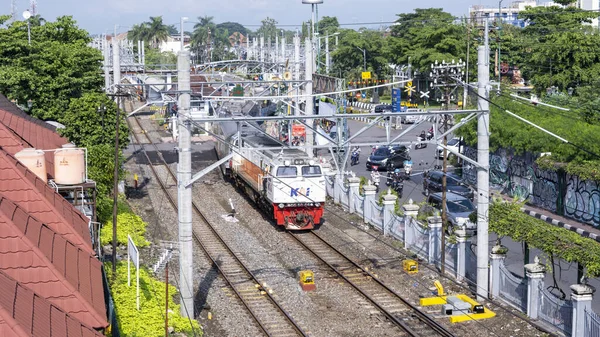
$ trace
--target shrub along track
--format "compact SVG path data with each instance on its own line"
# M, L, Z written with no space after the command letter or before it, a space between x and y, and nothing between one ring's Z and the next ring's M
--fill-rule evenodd
M193 236L196 241L212 264L219 272L233 292L250 314L257 324L259 329L267 336L308 336L303 330L282 307L269 292L260 288L261 281L255 276L229 247L194 202L191 206L202 221L193 221ZM176 176L159 154L162 164L157 165L153 164L144 147L142 146L142 152L157 181L173 208L177 211L177 190L169 186L159 177L158 168L165 169L172 180L177 181ZM136 117L128 117L127 121L136 143L141 145L149 144L160 154L159 148L150 139Z

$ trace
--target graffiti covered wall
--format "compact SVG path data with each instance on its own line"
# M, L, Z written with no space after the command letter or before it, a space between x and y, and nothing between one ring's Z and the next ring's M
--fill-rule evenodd
M592 224L595 226L600 226L600 185L596 182L585 180L580 180L579 177L571 175L567 175L567 183L564 210L564 213L566 217L572 218L578 221Z

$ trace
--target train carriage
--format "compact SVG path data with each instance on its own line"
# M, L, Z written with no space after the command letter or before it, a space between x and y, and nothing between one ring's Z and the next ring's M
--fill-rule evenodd
M217 155L222 158L233 151L233 158L222 166L223 173L242 189L280 225L289 230L309 230L321 222L326 194L325 187L325 179L320 165L312 160L305 152L298 149L285 148L284 144L249 126L238 129L237 123L232 122L220 122L213 125L213 131L224 140L216 145Z

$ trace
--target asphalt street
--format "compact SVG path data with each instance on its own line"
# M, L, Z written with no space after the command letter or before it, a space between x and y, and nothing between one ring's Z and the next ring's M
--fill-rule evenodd
M422 186L422 171L429 169L434 169L434 165L442 165L442 160L436 159L434 155L436 148L436 144L428 144L427 148L415 150L413 145L410 150L410 155L414 165L411 179L404 182L404 191L399 203L404 204L410 199L417 203L425 199ZM548 268L544 282L546 289L557 296L566 295L566 299L570 298L570 285L577 284L577 264L556 260L553 268ZM509 249L505 262L507 269L517 276L524 277L524 264L533 262L535 256L539 257L543 264L551 265L546 256L540 251L534 248L530 250L529 260L524 262L524 251L522 243L513 241L509 238L502 238L502 244ZM378 144L387 144L385 128L380 127L373 127L358 137L354 142ZM348 165L346 169L355 172L358 177L362 176L370 178L370 172L366 168L366 160L371 152L371 147L361 147L360 159L358 165L352 166ZM423 130L428 130L433 123L425 122L398 140L403 142L416 140L417 135ZM350 135L359 130L366 124L355 120L349 120ZM592 306L596 312L600 312L600 296L595 296ZM497 237L494 233L490 233L490 240L489 244L490 250L495 244ZM600 279L591 279L588 283L600 290ZM402 129L391 131L390 140L400 134ZM476 237L472 237L473 249L476 250ZM382 184L379 194L385 193L386 189ZM382 171L381 176L382 182L387 173ZM406 124L401 126L405 129L411 125ZM450 166L449 170L454 170Z

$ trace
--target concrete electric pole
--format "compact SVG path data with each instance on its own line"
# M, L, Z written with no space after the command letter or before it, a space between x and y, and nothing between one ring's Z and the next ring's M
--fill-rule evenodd
M305 82L306 80L305 89L305 113L308 115L313 115L314 107L314 97L312 97L313 91L312 75L313 71L313 45L311 39L307 38L305 41L305 54L306 58L305 63ZM313 139L314 137L313 130L306 128L306 140L305 138L306 151L310 159L314 156L313 149ZM314 120L312 119L307 121L310 125L314 125Z
M477 297L479 302L488 297L489 274L488 276L489 233L489 122L489 54L488 31L488 23L486 19L485 24L485 45L478 47L478 106L481 111L478 117L477 136L477 160L480 167L477 168L477 289Z
M190 115L190 54L188 50L183 50L178 53L178 88L179 94L177 118L178 136L178 168L177 172L178 196L178 229L180 259L179 263L180 267L180 271L179 284L182 301L181 310L181 315L192 319L194 318L193 295L193 256L192 233L192 190L191 185L186 187L187 183L191 178L191 141L190 126L191 122Z

